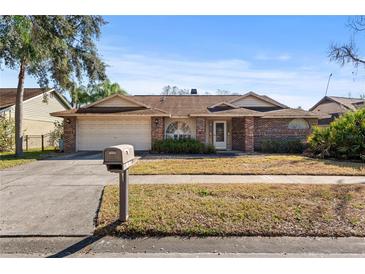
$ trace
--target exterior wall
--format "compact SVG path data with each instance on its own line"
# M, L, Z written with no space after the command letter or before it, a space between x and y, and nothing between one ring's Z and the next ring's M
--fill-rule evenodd
M255 138L254 134L255 128L255 118L253 117L245 117L244 128L245 134L244 136L245 152L253 152L254 150L254 142Z
M311 132L314 125L317 125L317 119L305 119L309 125L309 129L288 129L288 123L294 119L288 118L279 118L281 119L275 118L255 118L254 141L254 146L255 150L259 150L261 146L261 142L265 140L284 140L297 139L305 141L307 137Z
M206 143L206 119L204 118L197 118L196 121L196 139L201 142L204 143Z
M233 101L233 105L239 106L242 107L272 107L276 105L274 105L255 97L256 96L248 96L246 97L241 99L234 102Z
M54 122L40 121L35 120L23 119L23 123L24 133L26 135L43 135L48 133L54 130ZM62 118L59 120L62 121Z
M343 113L349 110L347 109L338 103L332 101L328 101L322 103L312 110L313 113L323 115L337 113Z
M245 119L242 117L235 117L233 118L232 119L232 149L235 150L239 150L243 151L245 149L244 145L245 125Z
M70 117L64 119L64 152L68 153L75 152L76 150L76 117Z
M156 140L162 140L164 139L165 127L165 121L164 117L151 117L151 142L152 146L153 144Z
M23 126L24 134L29 135L38 135L47 134L54 129L54 122L58 121L61 122L63 118L54 117L50 115L50 113L64 110L66 109L56 96L55 97L51 91L46 97L42 95L34 97L28 100L24 101L23 106ZM15 118L15 108L14 106L3 112L6 118Z

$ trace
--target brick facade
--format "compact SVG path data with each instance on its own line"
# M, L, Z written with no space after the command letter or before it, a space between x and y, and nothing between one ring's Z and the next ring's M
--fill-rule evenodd
M196 139L201 142L204 143L206 143L206 122L207 122L205 118L197 118L196 121Z
M71 117L67 118L64 118L64 138L63 136L64 144L64 152L69 153L75 152L76 150L76 117Z
M255 122L253 117L233 117L232 120L232 149L234 150L238 150L248 152L253 152L254 150L254 130Z
M255 122L254 117L245 117L244 122L244 133L245 131L244 138L245 152L253 152L254 150L254 143L255 135L254 137L255 126Z
M294 119L288 118L282 118L278 119L268 118L255 118L255 128L254 132L255 138L254 144L255 150L259 150L261 146L262 141L267 140L286 140L297 139L305 141L307 137L311 132L314 125L317 125L317 119L305 119L309 125L308 129L288 129L289 122Z
M151 117L151 144L152 144L157 140L163 140L164 138L164 118L162 117Z
M244 136L245 132L244 123L245 123L244 118L238 117L233 117L232 120L232 148L233 150L237 150L244 151L245 146L244 141Z

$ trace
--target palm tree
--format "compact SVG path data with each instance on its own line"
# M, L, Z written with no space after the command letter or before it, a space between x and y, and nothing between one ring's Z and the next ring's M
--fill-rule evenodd
M101 83L91 87L90 90L90 100L89 102L91 103L114 94L118 94L127 95L127 92L123 89L122 89L118 83L113 83L109 80L106 80L102 82Z
M71 105L74 108L79 108L81 105L89 103L90 99L90 95L88 93L88 89L84 86L83 85L79 86L77 84L73 84L71 88L70 87Z

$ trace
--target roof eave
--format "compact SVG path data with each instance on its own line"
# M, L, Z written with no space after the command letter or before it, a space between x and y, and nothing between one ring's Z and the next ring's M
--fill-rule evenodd
M55 112L57 113L50 113L51 116L56 117L64 118L65 117L95 117L99 116L104 117L171 117L171 115L169 114L131 114L111 113L59 113Z
M272 115L268 116L264 116L260 118L267 118L271 119L278 118L289 118L293 119L297 118L310 119L317 119L320 117L318 116L313 116L297 115L289 115L277 116Z
M253 114L222 114L216 113L218 114L191 114L188 116L193 117L260 117L263 115Z

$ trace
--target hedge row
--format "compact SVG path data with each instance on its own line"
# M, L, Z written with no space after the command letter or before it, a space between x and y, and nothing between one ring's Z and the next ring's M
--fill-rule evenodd
M216 153L215 147L211 145L207 145L193 139L182 139L178 140L170 139L160 140L154 142L152 146L152 152L161 153L185 154L209 154Z

